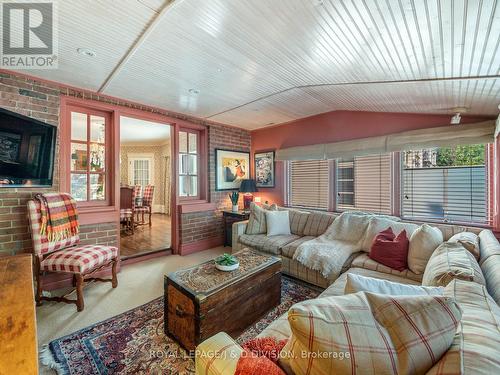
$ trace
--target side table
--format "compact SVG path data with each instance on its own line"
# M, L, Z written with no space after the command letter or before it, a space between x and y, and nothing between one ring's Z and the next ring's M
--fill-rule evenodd
M233 223L248 220L250 213L249 211L242 211L234 212L225 210L223 213L224 237L224 246L232 246L232 227Z

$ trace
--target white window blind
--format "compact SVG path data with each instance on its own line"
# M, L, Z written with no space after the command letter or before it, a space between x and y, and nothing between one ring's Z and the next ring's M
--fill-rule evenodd
M378 154L380 155L361 156L350 159L339 159L337 162L337 210L342 211L350 209L386 214L392 214L391 201L391 154Z
M450 148L436 148L423 150L409 151L403 153L403 179L402 216L411 219L487 225L491 224L492 219L488 207L488 173L486 163L486 145L471 145L469 146L458 146Z
M289 164L289 171L288 202L289 206L328 210L329 182L329 162L326 160L309 160L307 161L291 161Z

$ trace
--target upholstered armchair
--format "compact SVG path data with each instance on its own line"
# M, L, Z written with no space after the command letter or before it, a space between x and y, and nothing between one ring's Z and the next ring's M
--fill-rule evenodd
M77 304L77 311L82 311L84 307L83 289L86 282L91 281L111 282L113 289L118 286L117 274L118 248L113 246L93 245L78 246L80 239L79 234L60 240L50 242L47 236L41 234L41 219L40 202L36 200L30 200L27 205L29 222L33 245L34 265L34 271L36 282L36 293L35 297L37 305L41 305L43 300ZM48 297L42 295L43 285L41 281L41 275L46 272L65 273L73 275L73 285L76 290L76 300L67 298L74 290L62 297ZM96 273L111 266L112 279L104 279L95 277Z

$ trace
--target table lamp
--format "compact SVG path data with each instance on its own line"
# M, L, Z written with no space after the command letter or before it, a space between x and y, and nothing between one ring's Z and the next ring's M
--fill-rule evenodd
M241 183L239 191L244 194L243 195L244 205L244 210L248 210L250 208L250 204L253 200L253 195L251 194L258 191L256 185L256 183L254 179L244 179Z

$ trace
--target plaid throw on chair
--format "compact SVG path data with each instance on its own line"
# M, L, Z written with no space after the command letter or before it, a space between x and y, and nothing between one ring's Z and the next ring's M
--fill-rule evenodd
M64 193L48 193L46 194L37 194L34 198L40 202L41 223L40 230L40 235L46 235L50 242L63 240L79 233L78 217L75 200L68 194Z

